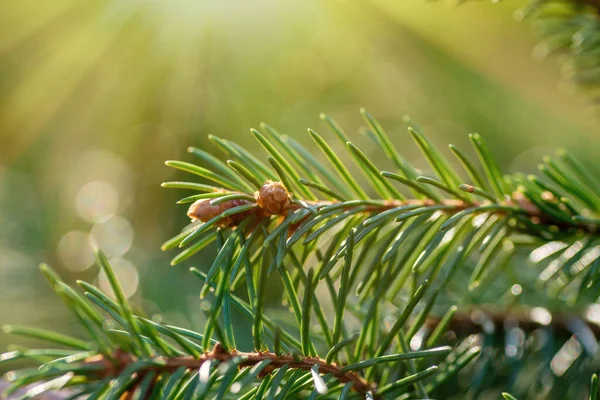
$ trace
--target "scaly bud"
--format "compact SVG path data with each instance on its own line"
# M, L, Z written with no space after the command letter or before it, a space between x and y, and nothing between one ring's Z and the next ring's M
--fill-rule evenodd
M243 205L248 203L248 200L238 199L226 201L216 205L211 204L211 199L201 199L193 203L189 208L187 214L192 220L198 220L204 222L206 222L218 216L227 210L231 208ZM222 218L217 224L218 226L225 227L238 223L245 217L247 213L241 213L233 216Z
M290 203L290 195L281 182L277 182L267 181L257 192L256 190L254 197L256 198L258 206L263 209L266 214L271 215L276 215L282 213L287 208Z

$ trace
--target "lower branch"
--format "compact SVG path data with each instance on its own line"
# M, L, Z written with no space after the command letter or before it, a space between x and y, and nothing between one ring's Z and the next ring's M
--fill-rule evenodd
M261 372L263 376L278 368L288 365L289 368L310 371L314 365L318 365L319 373L330 374L341 383L352 383L353 390L364 395L371 393L377 400L376 385L369 382L357 373L342 371L342 367L335 364L330 364L318 357L293 356L288 354L280 355L270 352L246 352L228 351L223 348L220 343L216 343L212 351L205 353L198 358L187 356L164 358L166 357L156 357L157 365L149 366L137 371L138 383L147 372L154 371L158 377L161 373L171 373L182 367L192 370L198 370L203 363L210 360L221 363L229 361L236 357L240 357L244 360L238 364L238 368L251 367L268 359L271 363ZM87 365L98 365L100 379L119 376L128 366L138 359L125 351L117 351L111 359L104 356L96 356L86 360ZM135 387L128 392L133 393Z
M600 326L597 319L575 313L551 313L546 309L538 307L522 309L511 309L505 310L482 306L460 309L454 315L448 326L448 331L452 331L459 337L482 332L490 334L501 332L510 327L518 327L527 332L531 332L537 329L546 327L559 334L569 336L574 335L578 336L582 335L582 329L588 330L596 336L600 336ZM441 320L436 317L429 317L424 326L431 331Z

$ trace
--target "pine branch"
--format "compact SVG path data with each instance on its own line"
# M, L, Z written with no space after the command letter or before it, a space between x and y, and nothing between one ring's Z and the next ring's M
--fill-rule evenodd
M39 367L14 370L7 375L11 383L5 391L7 396L22 388L29 387L22 398L31 398L47 391L56 391L66 387L70 388L74 396L84 395L109 399L186 398L203 398L210 394L223 398L260 398L259 394L268 390L273 396L284 382L279 398L305 398L304 392L312 386L318 395L342 390L349 397L351 391L374 399L386 399L403 392L408 393L410 386L437 373L439 368L434 365L406 376L386 380L379 372L399 363L415 360L441 359L452 354L452 349L447 346L366 357L348 363L340 363L338 353L355 341L344 339L330 349L326 357L299 354L294 338L275 328L273 339L273 351L242 352L192 331L158 323L133 314L130 306L122 296L120 286L103 254L98 251L96 260L108 277L117 301L112 300L96 287L84 282L79 283L86 290L84 298L61 281L53 270L43 264L41 269L53 288L80 321L92 340L87 341L40 329L15 326L4 326L6 332L65 346L70 349L16 350L0 355L0 363L22 360L34 361ZM257 317L243 300L232 296L230 300L253 319ZM265 314L260 317L270 329L276 327ZM281 351L284 344L297 348L286 355ZM221 305L217 292L213 305ZM112 324L124 329L105 329ZM209 352L205 344L215 343ZM99 308L105 315L99 313L91 307ZM304 315L310 315L310 310L304 309ZM301 340L311 340L309 334ZM262 335L255 330L253 336ZM310 345L305 352L312 352ZM107 324L106 317L113 322Z
M468 273L469 290L475 291L500 268L504 268L516 246L530 251L529 260L541 270L536 283L552 298L572 305L590 301L600 287L600 195L600 184L573 158L561 151L560 160L544 159L540 167L543 177L504 176L479 134L470 136L479 164L472 161L460 149L449 147L465 171L466 178L415 128L408 130L437 176L423 176L398 153L378 122L363 110L370 136L397 170L384 172L354 144L331 118L322 116L336 137L342 141L359 171L367 178L368 186L361 184L320 134L308 131L330 166L326 167L311 152L267 125L252 133L267 152L268 166L233 142L210 137L231 158L225 163L201 149L189 148L207 167L174 160L166 164L201 177L202 182L171 182L163 185L200 192L181 200L193 221L183 232L164 244L163 249L184 248L172 261L177 265L215 241L217 253L207 273L189 268L201 281L200 296L211 299L203 333L157 323L133 312L103 252L97 251L97 262L108 278L115 300L94 286L82 281L83 295L63 283L47 265L40 268L52 287L78 319L90 338L84 340L38 329L10 326L4 328L10 333L42 340L70 349L17 350L0 356L0 362L28 359L41 366L11 371L9 393L36 382L25 397L70 386L79 395L115 400L122 397L179 399L211 397L249 399L266 397L270 399L331 397L350 398L428 398L433 393L448 393L461 369L475 369L474 376L488 376L492 344L484 342L482 350L472 337L460 338L454 347L438 346L457 313L453 306L441 320L432 322L431 311L446 285L460 273ZM281 308L266 302L268 278L277 274L281 285ZM253 352L237 348L235 334L239 326L251 331ZM573 358L570 371L576 371L591 354L582 353ZM556 387L567 391L567 386L557 377ZM234 307L246 321L232 317ZM483 381L473 378L475 392ZM471 256L477 261L474 267L466 259ZM426 339L419 332L433 330ZM348 314L357 318L349 324ZM326 313L324 303L332 305Z
M260 204L261 198L259 192L255 192L256 207L250 207L238 210L233 215L223 214L237 207L253 205L254 200L250 200L248 194L239 192L231 191L222 188L215 191L219 194L218 199L231 197L244 198L243 200L227 200L218 202L219 206L213 208L214 201L206 199L196 201L188 210L187 215L193 220L204 222L208 222L213 218L221 218L214 223L221 228L236 227L245 219L254 218L256 224L267 221L274 216L284 217L295 212L312 207L316 210L325 209L329 211L335 209L342 213L357 210L360 215L381 214L387 211L402 209L408 211L432 207L448 215L454 215L466 210L475 213L487 213L499 216L518 214L528 218L532 223L553 226L562 231L566 231L570 229L578 229L583 232L594 234L598 232L597 224L591 224L583 219L570 221L566 221L551 214L546 214L520 193L516 192L513 197L496 203L491 201L464 201L460 199L441 199L437 201L432 199L388 199L384 200L346 201L313 200L287 204L283 206L278 206L278 211L273 213ZM291 197L281 182L266 181L260 188L264 189L273 186L279 186L287 198ZM288 234L292 234L310 217L306 216L294 224L290 224ZM468 193L476 193L478 188L463 183L459 188ZM396 174L384 171L380 174L385 177L392 177ZM530 233L529 227L520 227L524 233ZM211 207L207 215L204 209Z
M312 156L311 152L267 125L263 125L266 135L253 131L254 135L266 151L272 170L234 143L211 137L233 159L226 162L238 176L231 186L222 186L225 176L211 176L191 164L170 161L168 165L196 174L216 184L201 186L202 193L182 199L181 203L193 203L187 214L195 222L180 235L165 243L163 249L189 247L173 259L173 265L183 261L221 235L217 259L203 278L206 288L232 284L230 291L245 280L251 304L261 299L248 272L257 267L258 282L264 281L264 273L279 272L283 282L285 299L291 306L302 332L301 350L307 357L315 353L305 321L313 305L323 333L330 329L315 296L307 297L321 280L327 283L336 315L333 333L322 338L329 346L335 346L345 328L342 322L345 308L363 321L351 358L384 354L396 336L414 338L428 320L427 316L437 296L470 256L478 260L468 279L470 291L480 288L483 281L504 265L515 247L538 245L530 254L530 261L545 267L537 279L550 297L585 300L594 293L599 284L600 241L598 237L599 185L589 172L565 152L559 152L560 160L545 158L540 166L543 176L503 175L480 135L470 135L480 166L473 162L460 149L449 146L470 179L464 180L447 159L415 128L408 130L438 177L422 176L398 153L378 122L363 110L369 129L367 136L372 138L398 170L394 172L380 171L372 160L359 150L331 118L322 117L332 131L344 144L351 159L367 179L368 187L362 185L318 133L308 131L332 167L331 171ZM396 322L381 333L378 326L382 304L387 301L399 306ZM430 338L415 342L416 346L436 343L453 319L438 320ZM438 388L437 379L427 385L415 383L415 391L421 397ZM471 353L456 349L458 365L461 369L472 361ZM303 271L310 256L317 253L315 273ZM163 186L196 189L197 183L176 182ZM442 364L444 370L436 376L450 376L454 366ZM348 304L346 299L353 286L358 298ZM408 340L396 344L398 351L407 351ZM256 192L240 189L243 184L250 184ZM305 296L301 305L296 293L302 290ZM417 366L411 365L409 372L415 376ZM341 285L338 294L333 286L336 281ZM286 271L291 267L294 275L290 277ZM400 183L404 188L398 189L392 183ZM421 311L412 319L415 308Z
M336 233L355 231L354 247L360 245L365 238L380 231L397 237L382 254L381 262L389 261L402 242L408 240L405 231L421 235L427 246L418 250L419 257L406 260L415 272L432 271L431 255L450 254L454 249L467 248L461 257L478 248L489 248L489 252L472 274L469 287L473 289L480 285L503 242L516 233L539 237L543 240L573 238L582 236L596 237L600 221L594 217L600 209L597 182L571 157L562 151L560 162L548 158L539 166L545 178L518 175L504 176L480 135L469 135L481 164L480 168L455 146L449 146L469 176L470 182L466 183L445 157L415 128L409 128L410 133L436 173L437 178L422 176L400 156L378 122L367 112L363 111L372 138L391 162L399 168L397 172L380 171L370 159L353 144L335 121L324 115L323 120L346 146L350 156L369 181L371 188L362 187L319 133L308 131L333 168L332 172L312 156L311 152L267 125L263 125L268 137L256 131L252 133L266 150L272 171L233 142L209 137L234 160L227 160L228 171L223 163L218 169L228 172L219 175L204 168L178 161L169 161L166 165L198 175L215 185L180 182L168 182L162 186L200 190L205 193L185 197L179 203L193 203L188 212L194 224L163 245L164 250L179 247L189 247L173 259L172 264L177 264L189 258L213 241L215 232L240 231L247 237L259 225L261 231L252 235L255 242L272 245L277 268L289 254L293 258L299 243L319 248L320 239L329 231ZM347 250L347 242L341 239L339 248L328 257L316 271L316 276L321 280L331 271ZM227 251L241 254L242 246L234 236L228 242ZM432 230L402 229L411 226L422 215L419 224L431 226ZM492 226L491 236L473 237L466 230L474 229L484 233ZM399 183L412 192L409 199L391 183ZM215 262L207 275L209 280L213 278L219 266ZM475 246L470 240L482 240L495 246ZM458 233L462 234L444 248L444 237L451 238ZM252 186L255 192L245 189L246 185ZM232 271L239 274L239 267ZM237 281L232 274L231 282Z
M600 82L600 59L599 55L600 37L600 0L531 0L514 14L517 18L531 21L538 28L543 40L533 49L536 57L544 58L554 55L560 55L561 71L564 78L578 87L584 89L591 95L594 102L600 101L600 94L599 90ZM469 0L458 0L458 3L463 3Z
M578 86L588 90L596 103L599 95L598 90L600 83L598 71L600 60L598 56L598 47L600 36L600 0L563 0L541 1L531 1L518 15L532 20L542 33L543 41L535 48L535 54L544 57L555 54L563 55L562 70L564 77Z
M294 356L285 354L278 355L271 352L252 353L225 350L218 342L211 351L203 354L199 357L184 356L168 358L162 357L156 357L148 360L148 366L136 370L136 381L128 392L132 393L147 374L152 373L158 376L164 373L172 374L180 368L188 370L199 370L204 363L208 362L216 365L240 359L236 364L238 368L252 367L268 361L267 367L263 368L259 376L264 377L276 370L285 367L291 369L301 370L310 372L315 366L321 374L329 374L342 383L351 383L353 390L364 395L371 393L375 399L379 398L376 386L368 382L361 376L351 370L347 370L348 366L344 367L329 363L325 360L313 357ZM93 357L84 361L84 365L97 372L99 379L116 377L138 360L131 354L121 351L108 357L103 356Z
M511 327L518 327L529 333L541 328L549 328L558 336L568 336L576 335L583 330L590 332L596 337L600 336L600 327L597 320L592 320L585 313L563 312L552 312L543 308L525 307L513 308L506 310L491 306L476 305L468 307L462 307L454 313L452 317L446 325L448 331L454 332L457 337L462 337L483 332L490 334L503 334L506 326ZM436 326L442 322L442 318L437 316L429 316L422 328L427 332L431 332Z

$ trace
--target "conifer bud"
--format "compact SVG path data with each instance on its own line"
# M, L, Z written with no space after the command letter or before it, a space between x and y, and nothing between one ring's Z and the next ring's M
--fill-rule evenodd
M266 214L273 215L279 214L285 210L290 203L290 195L281 182L275 182L269 181L263 185L254 195L257 201L258 206L263 209Z
M218 216L229 209L249 203L247 200L241 199L229 200L216 205L211 204L211 199L201 199L193 203L189 208L187 214L192 220L198 220L202 222L206 222ZM223 218L217 222L217 226L225 227L239 223L247 214L246 212Z
M210 199L201 199L193 203L189 208L187 214L192 220L199 220L203 222L206 222L213 218L217 216L222 213L221 207L222 203L218 205L213 205L210 203Z

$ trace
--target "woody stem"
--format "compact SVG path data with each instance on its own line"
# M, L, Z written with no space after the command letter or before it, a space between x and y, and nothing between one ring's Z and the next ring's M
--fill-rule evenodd
M318 365L319 374L330 374L341 383L352 383L352 389L361 394L373 393L374 399L378 398L375 384L371 383L355 372L349 371L343 371L342 367L334 363L329 363L318 357L310 357L285 354L278 355L271 352L247 352L227 351L218 342L212 350L203 354L197 358L189 356L169 357L156 357L151 360L156 362L137 371L139 378L152 371L158 376L162 373L171 373L182 367L191 370L198 370L205 362L210 361L221 363L236 359L242 359L238 364L238 368L251 367L268 360L270 364L261 372L264 374L287 365L288 368L309 371L314 365ZM117 351L110 360L104 357L87 360L86 365L98 365L101 378L105 378L117 376L128 366L137 361L135 357L123 351Z

